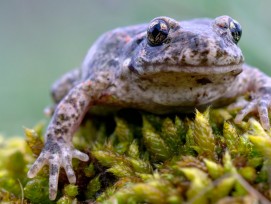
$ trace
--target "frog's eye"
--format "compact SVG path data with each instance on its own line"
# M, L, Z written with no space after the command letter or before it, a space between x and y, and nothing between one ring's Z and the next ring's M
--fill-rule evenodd
M232 19L230 19L229 22L229 27L231 34L233 38L233 41L237 44L241 37L242 33L242 29L240 24L236 21Z
M162 44L167 37L169 32L169 27L167 23L163 20L161 19L157 19L151 22L147 31L147 35L148 43L153 46L158 46Z
M233 42L236 44L237 44L241 37L242 33L241 25L236 21L230 17L228 16L220 16L215 19L215 25L219 27L219 28L223 30L230 31L232 38Z

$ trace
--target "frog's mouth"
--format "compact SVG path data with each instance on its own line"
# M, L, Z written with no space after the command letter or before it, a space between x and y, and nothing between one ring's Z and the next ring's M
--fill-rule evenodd
M150 86L153 85L157 86L158 85L165 87L182 87L182 89L192 87L196 87L207 86L211 85L212 86L221 84L225 84L232 83L236 76L242 72L242 65L231 65L233 66L205 67L182 67L180 70L180 67L163 67L158 71L156 66L156 69L145 71L143 74L137 73L137 75L141 80L146 82L144 83L149 83Z
M157 75L159 73L165 73L180 74L201 75L229 75L236 76L241 73L243 69L242 68L243 63L239 63L241 64L232 65L206 66L183 66L163 65L156 65L147 66L142 69L136 69L132 66L129 66L130 71L131 71L137 74L138 76L143 77L148 77L153 75Z

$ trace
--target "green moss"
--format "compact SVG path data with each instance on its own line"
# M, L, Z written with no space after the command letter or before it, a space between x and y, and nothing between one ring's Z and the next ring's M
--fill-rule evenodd
M144 113L132 112L136 116L131 118L131 112L122 111L114 118L110 117L103 119L94 117L90 120L86 119L76 134L73 141L76 147L90 154L90 162L72 161L77 177L76 185L69 184L64 171L60 172L58 198L54 202L48 200L48 167L44 168L36 178L29 180L26 176L27 171L43 147L42 135L44 127L40 124L32 129L25 129L26 141L16 138L5 141L0 137L0 202L47 203L74 203L78 201L84 201L104 203L165 203L174 204L186 202L191 203L208 203L227 202L232 203L236 202L245 203L250 200L264 202L271 199L270 193L271 141L271 132L264 130L257 119L252 118L238 125L234 124L232 120L234 113L230 113L225 109L209 109L202 113L196 111L195 116L172 115L160 116Z
M85 193L86 199L93 199L96 193L100 190L101 186L100 179L98 175L97 177L96 177L91 180L90 181L87 185L87 187Z
M78 187L76 185L70 184L66 186L65 186L64 190L64 194L70 197L76 197L74 196L78 195Z
M25 197L31 201L33 203L54 203L50 201L48 195L49 197L49 191L48 184L49 180L46 178L39 178L39 177L31 180L25 185L24 190Z

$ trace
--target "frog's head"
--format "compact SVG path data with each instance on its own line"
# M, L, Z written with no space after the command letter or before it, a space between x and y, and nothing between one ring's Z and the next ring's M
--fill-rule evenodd
M219 74L232 74L234 77L242 72L242 64L244 60L241 50L237 45L242 33L240 24L228 16L220 16L213 20L207 19L198 19L187 21L178 22L168 17L157 17L150 22L145 31L139 34L134 40L137 45L133 45L129 57L124 61L124 65L131 71L142 77L148 77L163 73L182 73L206 75Z

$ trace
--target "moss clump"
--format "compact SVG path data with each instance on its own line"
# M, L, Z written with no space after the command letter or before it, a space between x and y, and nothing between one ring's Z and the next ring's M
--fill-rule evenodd
M144 113L125 111L121 111L113 117L109 116L105 118L94 117L90 119L86 117L74 139L75 146L90 155L90 162L72 161L77 177L76 185L69 184L64 171L60 171L58 198L54 202L48 200L48 168L43 168L38 177L31 180L26 178L26 173L30 165L41 150L43 146L42 132L44 127L39 125L32 129L25 129L26 141L20 139L0 140L0 202L47 203L74 203L80 201L106 203L167 203L174 204L186 202L191 203L246 203L257 202L268 203L271 199L271 176L270 172L271 162L271 132L264 130L257 119L252 118L238 125L232 122L233 114L224 109L209 109L202 113L196 111L195 116L172 115L160 116Z

